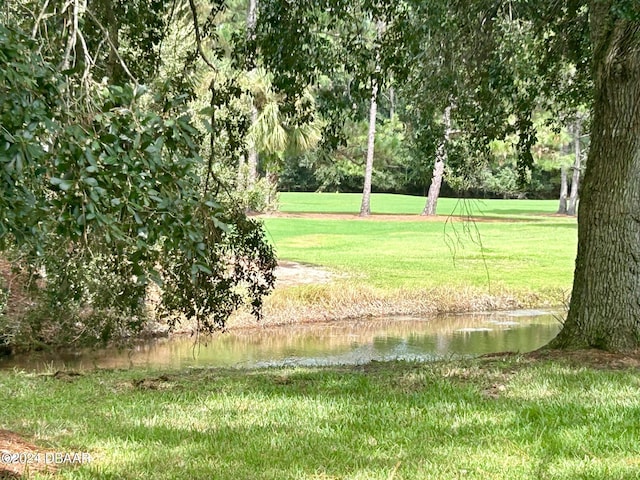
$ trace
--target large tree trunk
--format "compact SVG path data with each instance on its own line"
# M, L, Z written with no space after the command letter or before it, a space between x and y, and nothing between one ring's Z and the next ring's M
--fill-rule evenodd
M573 127L574 139L574 153L575 151L574 163L572 169L571 192L569 198L567 210L567 215L576 215L577 211L578 197L581 172L581 148L580 141L582 130L581 126L582 120L578 116Z
M374 77L373 81L370 107L369 124L367 150L366 162L364 179L363 194L360 211L360 216L366 216L370 215L370 202L372 175L374 156L374 154L377 108L378 83Z
M436 215L437 203L444 173L444 169L447 158L447 144L449 141L451 133L451 119L450 114L451 110L451 106L447 106L443 115L443 120L445 128L444 137L437 149L431 184L428 192L427 201L424 209L421 215L430 216Z
M567 214L567 199L568 191L567 172L566 167L562 165L561 170L561 181L559 203L559 207L557 213L560 214Z
M612 1L592 0L590 13L594 61L595 100L593 114L592 139L581 194L578 222L578 248L571 301L567 321L552 346L565 348L592 347L615 351L635 350L640 344L640 107L640 22L614 18Z

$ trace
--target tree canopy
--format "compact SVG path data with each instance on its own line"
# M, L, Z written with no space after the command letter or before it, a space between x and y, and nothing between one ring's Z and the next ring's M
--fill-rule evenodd
M206 137L220 134L210 122L211 109L205 109L203 118L194 106L197 82L197 44L184 57L170 60L182 64L175 76L159 75L165 62L160 53L170 22L186 25L173 2L155 1L143 7L134 2L61 2L53 1L13 2L1 15L0 33L0 139L1 186L0 191L0 248L18 265L38 279L50 311L75 309L93 314L114 312L133 328L142 315L149 286L154 283L160 287L164 314L174 319L180 314L195 319L206 330L223 327L230 313L247 301L258 316L263 298L273 286L274 254L259 223L246 217L229 193L230 189L219 168L226 163L206 149ZM99 333L108 338L112 326Z

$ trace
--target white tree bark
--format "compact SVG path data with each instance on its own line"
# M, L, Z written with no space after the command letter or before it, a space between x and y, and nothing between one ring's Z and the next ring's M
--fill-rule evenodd
M437 203L444 173L444 169L447 158L447 143L449 142L452 130L451 127L451 104L445 108L443 115L443 122L445 126L444 136L442 141L439 145L436 152L436 157L433 171L431 184L429 190L425 207L421 215L428 216L436 215Z
M251 189L254 187L257 179L257 174L258 154L255 143L255 140L251 139L249 142L247 154L247 173L246 188ZM251 125L255 125L258 118L258 112L256 107L252 103L251 110Z
M557 213L560 214L567 214L567 200L568 190L567 171L566 167L562 165L561 170L561 184L559 202L559 207Z
M247 15L247 36L249 39L253 39L255 34L256 17L257 5L257 0L249 0L249 5Z
M376 124L378 84L377 80L374 78L372 82L372 90L370 107L366 162L364 180L363 194L360 211L360 216L366 216L370 215L370 203L372 176L374 156Z
M244 183L246 188L250 190L255 186L257 177L258 154L255 143L252 139L248 144L247 159L247 177L246 182L240 182ZM249 0L249 4L246 21L247 31L247 39L252 40L255 36L256 15L257 7L257 0ZM251 104L251 125L255 125L257 123L258 115L258 111L254 103ZM239 175L244 175L244 171L240 170ZM240 169L245 168L241 165L238 165Z
M374 155L377 109L377 99L379 87L378 82L377 75L380 71L380 52L378 48L376 55L375 75L372 78L372 84L370 108L369 119L369 125L367 145L367 151L364 180L363 194L360 211L360 216L367 216L371 214L370 203L371 189ZM383 33L384 25L382 22L377 22L377 34L379 39Z

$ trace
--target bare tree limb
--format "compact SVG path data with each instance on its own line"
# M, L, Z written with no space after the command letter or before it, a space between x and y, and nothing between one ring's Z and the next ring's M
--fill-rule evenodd
M189 3L192 15L195 32L197 46L197 50L200 56L203 60L212 70L217 71L217 68L213 64L207 57L202 48L202 40L198 23L198 19L196 7L194 0L189 0Z
M36 39L37 30L38 32L40 22L42 21L45 16L45 12L48 7L49 3L49 0L45 0L44 4L34 24L34 26L32 30L32 36L31 34L32 39Z
M83 84L88 79L92 68L96 64L90 53L83 35L81 31L78 31L78 37L82 45L83 50L85 59L85 67L82 78Z
M71 54L75 49L77 35L78 29L78 19L79 11L78 0L73 0L73 12L71 21L70 32L67 39L67 44L65 50L64 56L61 65L62 70L68 70L70 66L71 58Z
M118 59L119 62L125 72L136 86L140 84L128 68L126 64L120 55L117 49L109 35L107 30L98 19L91 11L92 10L88 9L86 11L92 19L98 26L104 34L107 41L112 50Z

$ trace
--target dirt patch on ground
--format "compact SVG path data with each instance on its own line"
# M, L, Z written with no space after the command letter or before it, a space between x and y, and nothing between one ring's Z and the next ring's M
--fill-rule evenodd
M142 390L172 390L176 385L168 375L160 375L159 377L153 378L144 378L140 379L132 380L131 384L134 388Z
M560 350L544 348L523 355L510 352L506 352L483 355L481 358L488 360L496 360L509 357L517 356L523 360L525 364L529 362L546 361L561 361L577 368L583 367L610 370L640 369L640 349L633 352L619 353L614 353L596 349L570 350Z
M56 466L50 461L46 461L53 459L53 452L39 447L28 441L18 434L7 430L0 430L0 479L17 479L35 472L48 472L52 473L56 471Z
M276 281L276 287L287 287L301 285L328 283L337 276L330 271L314 266L288 261L279 261L278 266L275 271Z
M640 350L623 354L619 353L613 353L595 349L569 351L561 350L542 349L528 354L525 356L532 360L561 360L569 363L574 366L578 367L582 366L586 367L611 370L617 370L633 368L640 369Z

